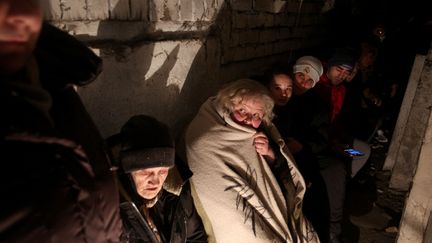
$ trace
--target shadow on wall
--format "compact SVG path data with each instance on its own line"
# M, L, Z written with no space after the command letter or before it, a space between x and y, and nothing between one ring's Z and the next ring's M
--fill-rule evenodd
M128 28L128 21L138 22L133 18L140 14L132 13L133 9L129 7L132 1L120 0L111 10L111 20L101 21L96 35L104 40L91 45L100 49L100 55L104 61L104 70L95 83L79 91L85 101L102 132L104 136L108 136L118 131L123 123L132 116L138 114L148 114L163 120L172 110L174 101L180 92L178 85L167 82L171 72L178 61L180 46L173 42L167 43L163 48L146 36L134 36L128 39L120 40L125 36L132 36L134 29ZM149 21L143 20L140 26L147 33L153 33L155 29L154 25ZM148 16L138 16L142 18L146 18L157 13L141 13ZM113 35L116 40L110 39Z
M234 36L235 28L233 22L236 9L233 5L238 4L245 6L247 4L252 5L252 1L243 1L243 4L239 1L224 1L206 36L201 40L203 44L197 53L191 65L183 87L177 101L177 105L188 107L184 114L172 113L175 114L172 118L176 128L178 128L177 135L183 131L198 111L201 105L206 101L208 97L215 95L222 85L226 82L232 81L238 78L242 78L251 77L250 73L257 72L252 64L246 71L236 66L248 65L250 60L235 61L232 63L224 63L223 60L233 48L231 45L234 40ZM260 9L270 9L274 7L274 1L260 1ZM272 65L273 59L265 57L258 61L262 63L262 70L267 69L266 65ZM260 21L256 18L248 18L248 24L251 26L258 26L254 21ZM278 6L282 12L286 6L286 2ZM207 63L206 68L202 68L202 63ZM248 54L244 53L245 57Z
M222 53L224 43L221 32L224 30L230 29L231 21L230 22L229 8L226 3L224 3L215 17L213 22L206 36L201 37L202 44L197 52L193 61L191 64L182 89L176 103L178 106L187 107L182 115L177 112L172 113L175 114L171 119L176 129L175 133L177 138L183 132L189 122L191 121L198 111L201 105L211 96L215 95L223 83L228 80L223 80L220 74ZM204 62L206 65L202 66Z
M173 31L166 35L158 30L157 22L143 21L130 21L129 17L115 14L122 12L132 1L120 0L112 11L111 20L101 22L98 31L98 39L103 39L107 36L117 35L117 41L106 39L90 45L101 49L101 56L104 60L104 71L96 82L79 91L104 136L109 136L117 132L122 124L130 117L137 114L145 114L153 116L167 123L173 130L176 137L180 134L196 113L203 102L210 96L215 94L223 82L240 77L250 76L246 69L231 68L240 62L245 67L250 60L242 60L235 63L222 64L221 58L227 53L223 53L233 49L230 45L232 40L233 16L233 2L225 1L219 3L218 9L211 20L190 22L192 26L182 26L178 32ZM131 28L141 28L146 33L154 33L149 36L141 35L119 41L124 36L128 36ZM169 15L151 12L150 15L157 16L161 22L169 20ZM270 62L266 56L257 61L262 64L263 70ZM204 21L212 21L209 30L201 26ZM273 3L269 2L261 8L271 8ZM130 25L139 23L139 27L128 27L129 22ZM259 19L249 19L251 25L256 26L253 22ZM225 70L225 75L221 75L221 69ZM189 33L188 28L192 29Z
M137 114L147 114L155 117L165 122L172 128L175 135L181 133L185 124L196 112L203 101L213 93L214 87L208 80L217 80L216 75L219 63L219 57L205 51L207 42L207 32L196 38L180 38L171 32L165 36L156 29L155 22L145 21L139 22L139 28L143 29L145 33L150 33L154 36L137 36L119 41L124 36L130 36L127 16L117 16L116 13L123 12L130 2L126 0L120 0L111 12L113 20L101 21L97 35L98 41L90 44L100 50L100 54L104 61L104 71L94 83L80 90L80 94L89 110L104 136L109 136L117 132L125 121L130 117ZM159 13L151 12L149 15L158 16L160 20L167 21L169 17L163 16ZM218 47L214 45L212 52L217 52ZM105 37L113 36L117 37L110 39ZM135 24L139 21L130 21ZM155 8L150 8L153 12Z

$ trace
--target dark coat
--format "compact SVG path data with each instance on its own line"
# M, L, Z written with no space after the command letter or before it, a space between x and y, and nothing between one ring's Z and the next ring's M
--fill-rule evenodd
M310 112L312 108L316 114L324 115L324 113L320 112L320 108L315 109L312 102L316 102L318 97L308 92L302 95L292 97L288 104L282 107L278 106L274 107L275 118L273 122L280 132L284 139L293 138L301 142L304 148L293 155L299 169L308 186L303 201L303 212L314 227L318 234L321 242L327 242L329 231L329 206L326 186L320 172L320 166L315 154L311 153L313 148L315 152L325 150L327 140L326 131L329 119L321 116L314 118ZM318 105L324 105L321 101ZM314 125L314 129L309 128Z
M292 124L291 135L303 144L307 150L312 152L314 154L319 154L324 153L329 149L329 145L331 125L329 114L330 107L327 102L323 101L319 95L312 89L304 94L293 97L287 105L289 106L293 120Z
M159 198L155 205L149 209L149 213L153 220L161 236L163 242L177 243L190 242L207 242L207 236L202 221L195 208L190 189L188 180L182 187L182 190L179 196L173 194L163 189ZM142 201L136 198L140 197L135 193L133 185L127 175L123 178L122 183L134 202L124 201L121 205L121 214L124 227L123 242L148 242L157 243L155 236L151 229L137 207L141 205Z
M162 238L163 242L177 243L190 242L207 242L207 236L202 223L201 219L195 209L193 203L189 190L185 190L180 196L177 196L164 190L163 191L161 197L155 205L150 210L150 216L154 219ZM156 243L158 241L154 241L154 235L147 223L139 212L136 207L132 206L130 202L121 203L121 211L124 227L124 237L126 242L152 242Z
M0 220L0 242L119 242L121 229L117 188L110 167L103 140L72 85L81 86L94 80L101 71L101 60L86 47L67 34L49 25L44 25L37 47L34 52L37 65L32 65L40 73L33 78L41 82L29 83L25 72L14 77L1 77L0 110L2 114L0 152L2 159L2 168L0 172L0 192L2 196Z

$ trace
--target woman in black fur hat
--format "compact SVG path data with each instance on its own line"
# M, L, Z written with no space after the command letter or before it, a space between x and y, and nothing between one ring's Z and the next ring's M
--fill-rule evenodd
M189 185L185 183L192 173L185 167L180 176L182 180L171 189L167 188L167 178L169 173L176 172L173 168L175 164L175 152L174 143L168 127L164 124L151 117L144 115L138 115L129 119L122 128L120 133L109 138L108 142L111 146L114 156L120 164L122 171L120 178L123 188L122 195L125 201L121 203L121 214L124 226L123 241L128 242L207 242L207 237L200 217L196 212L190 192Z

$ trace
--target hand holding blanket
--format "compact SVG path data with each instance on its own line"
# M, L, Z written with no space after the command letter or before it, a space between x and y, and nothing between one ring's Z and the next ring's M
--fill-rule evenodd
M233 121L230 116L214 103L214 98L210 98L201 108L198 114L191 123L186 133L185 142L187 158L190 168L195 173L191 181L194 192L194 199L198 210L206 225L210 240L220 242L319 242L317 235L310 224L303 216L301 210L305 184L277 130L273 126L269 127L270 135L269 139L273 139L279 145L288 165L289 170L283 183L287 192L285 198L277 181L265 159L257 153L253 144L256 129L240 125Z

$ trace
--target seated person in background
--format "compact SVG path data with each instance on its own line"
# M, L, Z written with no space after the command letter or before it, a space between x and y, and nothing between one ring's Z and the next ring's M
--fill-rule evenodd
M336 52L329 60L327 65L316 86L308 91L307 87L302 86L297 77L300 72L307 72L306 67L300 62L296 62L293 69L295 73L294 91L298 90L300 94L293 105L293 114L296 119L293 125L294 137L302 144L303 148L311 152L317 160L320 172L326 186L328 195L330 209L329 220L330 224L328 242L340 242L342 234L342 223L347 177L349 169L348 165L354 164L354 161L351 163L353 157L344 151L349 142L346 138L346 134L342 132L344 124L340 124L340 111L343 105L345 94L345 88L343 83L350 73L354 66L355 62L354 57L344 52ZM317 66L316 62L312 62ZM365 149L362 150L366 153Z
M124 226L123 240L127 242L151 242L155 243L168 242L207 242L207 237L200 217L195 209L188 184L184 184L179 196L169 192L162 187L175 164L175 154L174 143L168 127L164 124L151 117L144 115L138 115L129 119L122 128L120 133L109 138L108 142L112 148L113 154L118 160L123 171L121 178L124 200L119 207ZM191 176L190 172L181 176L186 180Z
M352 135L360 139L370 142L370 141L374 134L375 130L379 128L381 117L383 116L381 88L379 80L374 71L375 62L379 50L373 42L366 40L360 43L360 56L353 71L346 81L346 97L342 111L343 114L346 118L347 127Z
M326 242L328 237L329 217L329 210L327 194L325 185L320 173L318 164L313 154L302 146L293 136L292 125L296 117L290 110L291 106L289 101L293 92L293 80L289 71L285 70L281 67L275 66L270 70L259 80L268 88L275 103L274 111L275 117L273 121L274 124L280 132L282 137L287 143L287 145L294 157L295 161L307 184L307 189L304 197L303 212L310 221L317 232L321 242ZM322 69L320 61L312 57L304 57L299 61L310 72L315 67L318 71L314 76L317 81L319 77L319 70ZM297 66L297 72L304 72L304 68L302 69ZM302 74L303 76L309 73Z
M318 238L313 228L303 216L302 211L302 201L305 190L305 183L279 133L271 122L273 105L273 101L265 87L257 82L249 79L242 79L226 84L215 97L211 97L203 104L198 113L187 129L185 136L185 151L190 168L194 172L194 176L191 180L191 185L194 192L194 201L201 216L212 241L221 242L319 242Z
M292 95L293 83L292 78L289 73L289 72L284 70L280 67L276 67L267 72L266 72L262 80L269 90L271 96L274 101L275 106L273 111L277 111L277 108L284 107L289 101Z
M320 100L328 105L328 113L330 120L331 130L329 140L332 144L333 149L343 155L352 158L352 162L350 164L350 176L353 178L366 163L370 155L370 146L365 142L356 138L350 129L348 129L349 123L349 118L342 111L343 106L345 105L346 89L345 83L348 78L349 80L356 63L355 57L351 49L338 49L329 60L327 64L326 70L320 78L320 80L316 88L316 92L321 98ZM351 147L362 152L364 156L352 156L343 151L349 147Z

